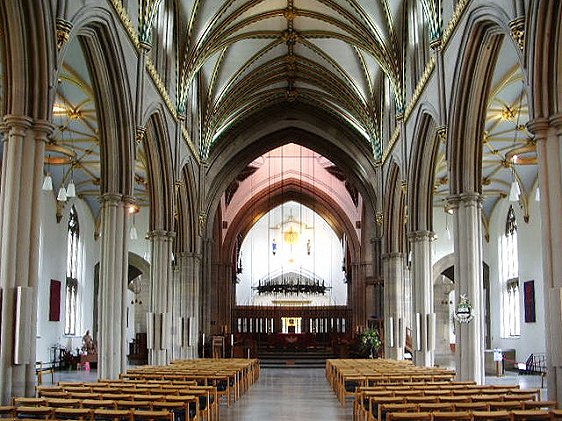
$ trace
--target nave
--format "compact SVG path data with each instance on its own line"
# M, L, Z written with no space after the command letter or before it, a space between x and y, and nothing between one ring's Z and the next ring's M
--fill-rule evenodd
M281 369L261 369L259 379L239 400L229 407L223 402L220 408L220 421L266 420L275 421L293 420L328 421L351 420L353 409L352 400L348 398L345 407L340 404L335 394L326 380L325 370L317 368L285 368ZM539 375L520 375L513 372L507 372L503 377L487 376L485 380L485 385L518 385L522 389L540 389L540 399L546 399L547 390ZM97 378L97 370L93 369L89 371L82 370L56 371L53 377L49 376L44 377L43 384L47 386L61 382L95 382Z

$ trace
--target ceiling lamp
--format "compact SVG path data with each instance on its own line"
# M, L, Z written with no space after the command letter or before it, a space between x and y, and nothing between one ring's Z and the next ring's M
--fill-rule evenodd
M299 239L299 232L295 230L294 230L292 225L290 225L289 229L283 233L284 239L284 241L288 244L293 245L297 243Z
M65 187L62 185L61 184L57 197L57 201L66 202L68 197Z
M511 186L509 196L509 201L512 202L517 202L519 199L520 193L521 193L519 185L515 179L511 182Z
M42 190L45 191L52 191L53 189L53 182L50 173L47 173L44 178L42 186Z
M131 240L135 240L138 239L138 233L135 224L135 217L133 214L133 219L129 234Z
M73 179L72 178L68 185L66 190L66 194L68 198L72 198L76 197L76 193L75 186Z
M535 195L535 200L536 202L540 202L540 190L538 186L537 187Z

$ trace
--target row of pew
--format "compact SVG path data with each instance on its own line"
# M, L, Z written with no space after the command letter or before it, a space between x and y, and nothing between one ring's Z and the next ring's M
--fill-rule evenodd
M412 382L447 381L452 381L456 373L450 369L420 367L413 365L411 361L403 360L379 359L328 359L326 363L326 376L342 405L346 406L346 398L355 396L355 389L360 386L375 386L380 384Z
M457 420L508 420L512 421L527 420L553 420L562 419L562 413L556 401L541 400L540 389L535 388L522 389L517 385L512 386L498 385L479 385L470 381L453 381L454 372L444 372L434 368L415 367L409 362L403 362L383 360L330 360L326 367L326 375L343 406L349 396L353 396L353 417L354 421L415 420L434 420L438 421Z
M55 386L37 386L37 397L16 397L10 406L0 407L0 417L18 419L41 419L101 421L120 420L218 421L221 401L228 405L240 397L259 378L259 365L257 360L241 359L218 360L210 359L198 360L175 361L167 366L147 366L137 367L122 374L120 379L89 382L60 382Z

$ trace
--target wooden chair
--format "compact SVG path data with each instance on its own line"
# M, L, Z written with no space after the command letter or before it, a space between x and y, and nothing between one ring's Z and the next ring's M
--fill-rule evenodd
M178 396L169 396L165 402L180 403L185 406L188 412L189 419L197 418L203 412L211 411L208 406L206 411L202 411L200 407L200 400L198 396L194 395L180 395ZM164 406L160 405L164 402L153 402L153 408L164 408ZM217 415L218 418L218 412Z
M385 403L378 406L378 415L377 420L381 421L386 419L387 414L394 412L418 412L418 407L416 404L396 403L397 404L389 403Z
M558 409L554 409L550 411L551 416L553 420L562 420L562 410Z
M472 417L473 421L487 421L491 420L506 421L511 421L511 414L507 411L503 411L497 410L499 411L476 411L472 412Z
M409 403L437 403L438 401L438 397L434 396L412 396L410 397L406 397L406 402Z
M472 420L472 417L470 413L466 411L455 411L451 412L434 412L432 415L434 421L451 421L468 420Z
M544 420L550 420L551 416L550 412L546 410L515 410L511 412L511 421Z
M92 410L87 408L60 407L54 408L54 415L56 419L64 420L68 419L69 420L89 420L92 416Z
M174 421L173 412L166 410L137 410L133 409L132 412L132 416L134 420L146 420L150 421L155 420L170 421Z
M401 421L431 421L432 417L431 413L427 412L393 412L388 414L387 419L389 421L394 421L392 420Z
M152 402L148 401L134 400L117 400L115 401L116 405L116 409L121 409L125 410L138 409L149 410L153 409Z
M451 403L419 403L418 406L420 412L437 412L441 411L446 412L452 412L454 409L454 405Z
M44 419L48 419L52 418L53 413L55 409L45 406L16 406L15 409L15 418L27 418Z
M82 400L82 408L99 409L115 409L115 401L111 400L91 399L86 399Z
M517 401L501 401L497 402L490 402L488 403L490 411L507 411L518 410L523 409L523 405L521 402Z
M454 410L457 411L466 411L470 412L477 411L485 411L489 410L488 403L484 402L460 402L454 404Z
M160 401L154 402L153 409L156 410L163 410L171 412L175 420L176 419L185 420L192 419L198 417L197 405L194 407L192 411L190 411L189 404L184 402L176 401Z
M16 406L46 406L46 400L45 398L23 397L14 397L12 401L13 405Z
M471 400L469 396L454 396L450 395L452 396L440 396L439 398L439 402L446 403L451 403L453 404L465 402L466 403L470 402Z
M480 395L475 395L471 396L471 401L474 402L498 402L503 400L503 396L498 394L490 394L488 395L482 394Z
M521 393L509 393L511 394L506 394L503 396L503 400L506 401L515 401L513 400L520 401L530 401L535 400L536 395L528 393L525 394Z
M55 408L63 407L66 408L78 408L81 406L81 402L79 399L61 398L46 398L46 405Z
M128 410L106 409L94 409L92 420L115 421L133 421L132 412Z
M7 405L9 406L0 406L0 418L13 418L15 415L15 407L11 405Z
M557 407L557 401L548 400L544 401L540 401L526 400L527 401L523 401L523 408L521 408L527 410L534 409L556 409Z

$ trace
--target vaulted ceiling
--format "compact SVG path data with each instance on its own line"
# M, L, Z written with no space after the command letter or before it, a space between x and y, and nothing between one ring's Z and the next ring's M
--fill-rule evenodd
M386 75L392 86L395 98L403 104L400 32L402 1L342 0L236 0L232 1L187 1L187 12L190 17L187 31L188 41L182 68L183 86L189 86L191 81L198 76L203 84L205 110L201 154L206 155L219 135L230 126L259 109L275 104L297 101L317 107L344 121L356 129L370 146L379 153L380 149L378 132L382 73Z

